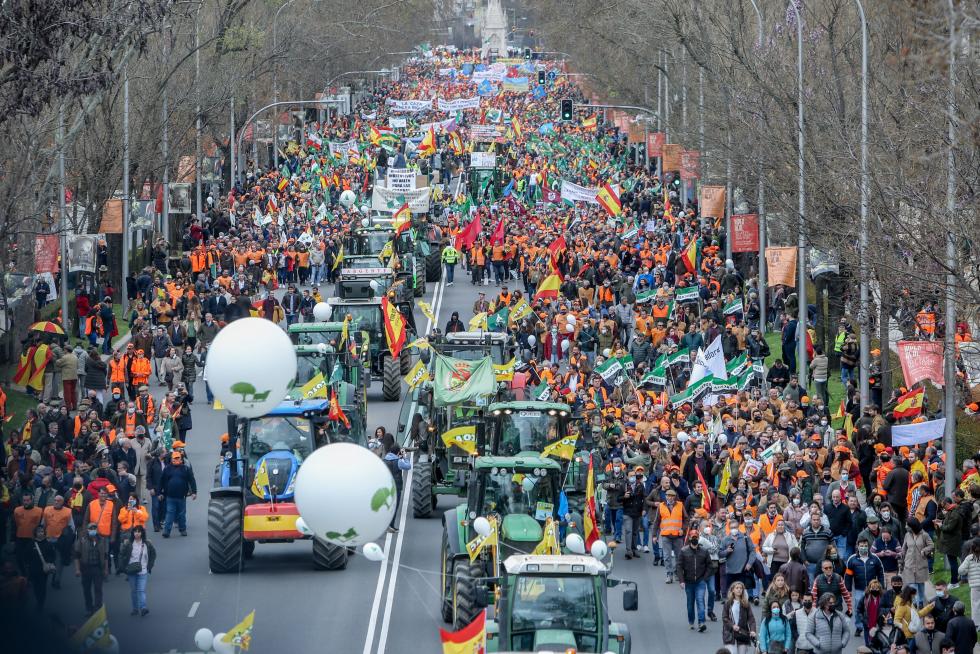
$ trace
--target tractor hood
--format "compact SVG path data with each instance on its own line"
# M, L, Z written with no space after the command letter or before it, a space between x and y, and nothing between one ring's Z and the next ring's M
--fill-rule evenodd
M566 651L570 648L576 648L576 642L574 633L568 630L548 629L541 629L535 632L534 647L534 651L539 652L545 650Z
M501 530L504 540L514 542L537 542L541 541L543 534L543 530L540 524L531 516L524 514L508 514L503 519Z

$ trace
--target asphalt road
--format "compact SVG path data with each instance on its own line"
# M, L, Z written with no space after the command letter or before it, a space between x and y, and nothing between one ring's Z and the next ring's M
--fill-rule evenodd
M219 450L218 435L225 431L225 411L213 411L204 401L203 381L195 386L194 427L188 441L188 457L195 470L199 492L197 499L188 501L188 536L162 539L159 534L150 534L158 552L156 567L148 582L148 617L130 617L129 588L124 577L113 577L104 588L110 627L125 653L196 652L192 636L201 626L225 632L252 610L256 610L252 652L325 652L343 654L390 654L439 652L439 555L441 524L437 517L419 521L411 517L410 510L399 515L401 529L397 535L387 534L378 541L388 555L381 565L353 555L345 571L314 571L311 562L312 543L260 544L241 575L212 575L208 570L206 527L207 495ZM720 623L712 623L707 635L687 631L683 592L676 586L663 585L663 568L652 568L650 555L628 562L618 556L615 575L639 581L641 607L637 613L623 613L620 590L609 591L613 619L630 625L634 653L659 652L684 654L713 651L720 645ZM426 297L443 329L454 309L467 322L478 290L458 268L454 287L430 283ZM82 622L82 589L68 568L61 591L49 591L49 608L71 625ZM394 431L402 403L383 401L377 382L369 394L368 430L381 424ZM416 309L416 324L423 330L429 321ZM439 508L448 510L454 500L442 497ZM492 286L483 289L490 298L498 291Z

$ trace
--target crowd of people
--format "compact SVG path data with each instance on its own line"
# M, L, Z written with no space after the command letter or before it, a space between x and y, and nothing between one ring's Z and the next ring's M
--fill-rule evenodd
M203 372L209 346L224 323L254 314L285 324L309 319L343 262L343 239L364 219L371 192L389 170L410 168L434 181L429 219L445 227L442 260L450 285L461 265L477 297L471 315L459 307L444 331L484 328L511 332L518 347L528 397L565 401L584 416L579 437L590 443L606 475L599 487L605 533L619 556L663 567L663 583L683 588L691 630L714 633L731 653L840 652L859 642L873 653L972 653L980 617L980 459L965 461L953 495L944 494L945 456L936 443L896 448L890 440L894 417L895 394L880 388L873 403L861 410L857 390L858 347L853 325L844 318L831 351L814 344L813 324L797 325L793 289L760 287L752 255L726 259L723 217L702 215L697 199L653 158L640 157L627 129L588 111L559 122L559 98L586 99L553 62L541 62L548 82L537 85L537 62L486 62L473 53L439 50L405 63L401 81L385 81L349 115L312 125L267 168L250 161L228 192L208 194L204 213L189 220L173 260L167 242L156 242L149 265L126 279L128 339L113 342L119 332L111 287L75 297L78 331L52 350L53 373L25 424L5 429L0 545L12 540L15 556L4 561L0 589L4 598L43 607L48 587L60 589L63 568L72 564L83 586L84 609L91 613L102 604L102 583L114 572L129 576L133 615L147 615L146 586L158 552L146 532L186 535L186 499L196 497L196 481L184 448L192 433L195 384L213 402ZM406 134L387 127L402 101L480 97L477 108L449 110L444 121L410 109ZM495 152L497 171L479 184L468 165L473 150ZM807 337L808 384L797 378L796 346ZM587 201L561 202L570 184L598 191ZM950 595L962 581L971 587L972 608ZM704 357L718 347L722 367L705 368ZM844 397L830 397L830 375L839 375ZM773 352L764 334L779 331L781 352ZM940 568L949 572L948 585L932 575ZM494 81L490 93L471 75ZM448 180L463 180L451 197Z

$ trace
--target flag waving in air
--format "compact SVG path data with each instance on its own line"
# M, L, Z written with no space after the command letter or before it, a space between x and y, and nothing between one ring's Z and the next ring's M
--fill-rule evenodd
M594 465L592 455L590 454L587 474L585 508L583 522L586 550L590 551L593 543L599 539L598 525L596 515L596 503L595 488Z
M443 649L443 654L484 654L486 646L486 608L469 625L455 632L449 632L440 628L440 638Z
M430 156L436 152L436 140L434 128L430 127L423 138L419 146L418 152L420 156Z
M900 396L896 401L896 405L893 412L895 418L905 418L912 417L922 414L925 396L925 391L923 387L919 387L908 392Z
M466 425L448 430L441 435L441 439L447 447L454 445L462 449L471 455L475 455L477 451L476 434L476 425Z
M411 227L412 215L408 204L406 201L393 215L393 225L395 229L395 238Z
M619 216L622 212L622 206L620 196L619 187L606 182L598 191L596 197L597 202L612 216Z
M692 238L690 243L682 254L682 260L688 272L693 273L697 272L698 244L697 238Z
M251 642L255 611L253 610L237 625L226 633L221 642L233 645L243 651L249 650Z
M551 274L541 281L534 296L534 300L541 299L553 299L558 297L561 281L560 275L555 274Z
M574 456L577 436L568 436L545 446L542 451L542 456L552 456L567 460L572 460Z
M384 316L384 328L387 341L392 357L397 358L406 341L406 328L404 319L397 307L388 300L387 296L382 298L381 303Z
M340 406L337 396L336 391L331 389L328 417L329 420L342 422L347 428L350 428L351 423Z

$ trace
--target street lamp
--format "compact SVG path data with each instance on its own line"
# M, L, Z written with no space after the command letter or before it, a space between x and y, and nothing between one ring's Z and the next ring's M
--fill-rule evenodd
M860 364L859 369L860 407L862 411L868 406L870 399L870 342L869 301L869 268L867 260L867 254L869 235L868 213L869 207L869 177L867 157L868 141L868 37L865 13L861 0L855 0L860 15L862 35L861 143L860 234L859 240L860 258L860 313L861 319L860 330Z
M278 58L277 25L279 17L282 11L297 0L286 0L275 13L273 21L273 37L272 41L273 51L273 100L278 102ZM278 121L273 120L273 138L274 148L273 157L276 158L278 151ZM319 0L312 0L313 3Z
M798 146L798 207L797 282L798 307L797 346L797 373L800 386L806 389L807 385L806 337L807 329L806 321L807 313L806 275L805 204L805 172L804 149L805 142L803 98L803 49L802 16L795 4L795 0L791 0L788 4L796 16L797 38L798 107L797 116Z

